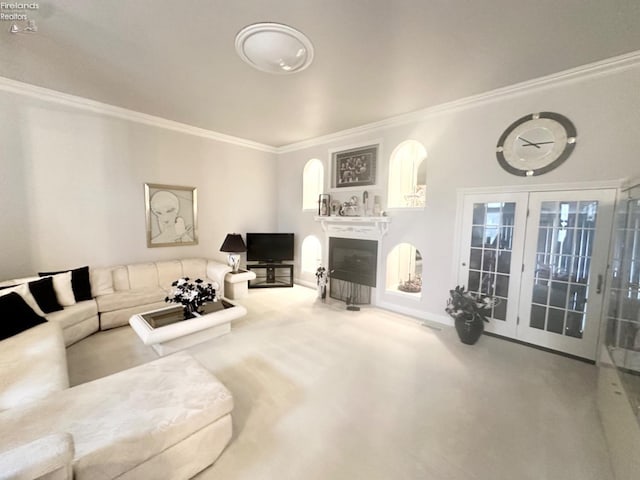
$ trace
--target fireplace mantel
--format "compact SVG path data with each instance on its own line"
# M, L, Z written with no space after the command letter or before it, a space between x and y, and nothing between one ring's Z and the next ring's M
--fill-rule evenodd
M380 240L387 232L392 218L384 216L316 216L315 220L320 222L324 232L329 236L348 238L358 238Z

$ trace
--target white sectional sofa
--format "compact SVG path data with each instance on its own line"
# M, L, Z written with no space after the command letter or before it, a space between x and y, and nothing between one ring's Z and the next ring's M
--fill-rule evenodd
M61 310L44 315L48 321L59 323L63 329L65 345L70 345L98 331L126 325L130 317L135 314L168 306L164 300L171 289L171 283L179 278L188 277L194 280L198 278L218 285L217 296L224 297L225 274L232 270L228 265L212 260L201 258L186 259L152 262L97 268L90 268L91 291L93 299L78 302ZM40 277L27 277L8 280L0 282L0 287L27 283Z
M0 479L73 479L77 480L138 479L188 479L214 462L230 440L232 432L231 413L234 404L231 394L218 380L187 353L182 352L69 389L64 340L61 325L56 322L46 322L0 342L0 438Z
M207 259L195 258L90 269L92 299L81 301L45 315L47 322L0 341L0 479L122 479L188 479L214 462L232 437L232 395L218 380L187 353L182 352L69 389L65 347L99 330L127 325L131 315L163 307L173 281L187 277L217 284L217 295L224 297L224 276L231 270L227 265ZM23 284L39 278L31 277L0 282L0 286Z
M193 280L199 278L206 282L217 283L217 296L224 297L224 279L227 272L232 270L229 266L216 261L199 258L133 264L106 268L91 269L92 292L95 297L99 314L101 330L127 325L130 317L135 314L160 308L167 304L163 301L170 291L172 282L183 277L188 277Z

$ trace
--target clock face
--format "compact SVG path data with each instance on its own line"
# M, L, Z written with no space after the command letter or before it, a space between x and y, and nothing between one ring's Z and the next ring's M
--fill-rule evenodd
M496 147L496 153L499 164L507 171L513 174L521 176L533 176L545 173L559 166L572 152L576 142L576 131L570 120L563 116L552 112L541 112L523 117L512 124L501 136Z

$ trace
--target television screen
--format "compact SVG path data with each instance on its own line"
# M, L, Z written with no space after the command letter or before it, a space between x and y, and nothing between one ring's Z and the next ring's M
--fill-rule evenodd
M294 259L294 233L246 233L247 253L247 261L272 262L279 262Z

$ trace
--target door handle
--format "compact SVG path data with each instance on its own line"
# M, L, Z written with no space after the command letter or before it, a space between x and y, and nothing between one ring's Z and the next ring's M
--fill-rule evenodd
M601 294L602 292L603 279L603 275L602 274L598 274L596 292L597 294Z

